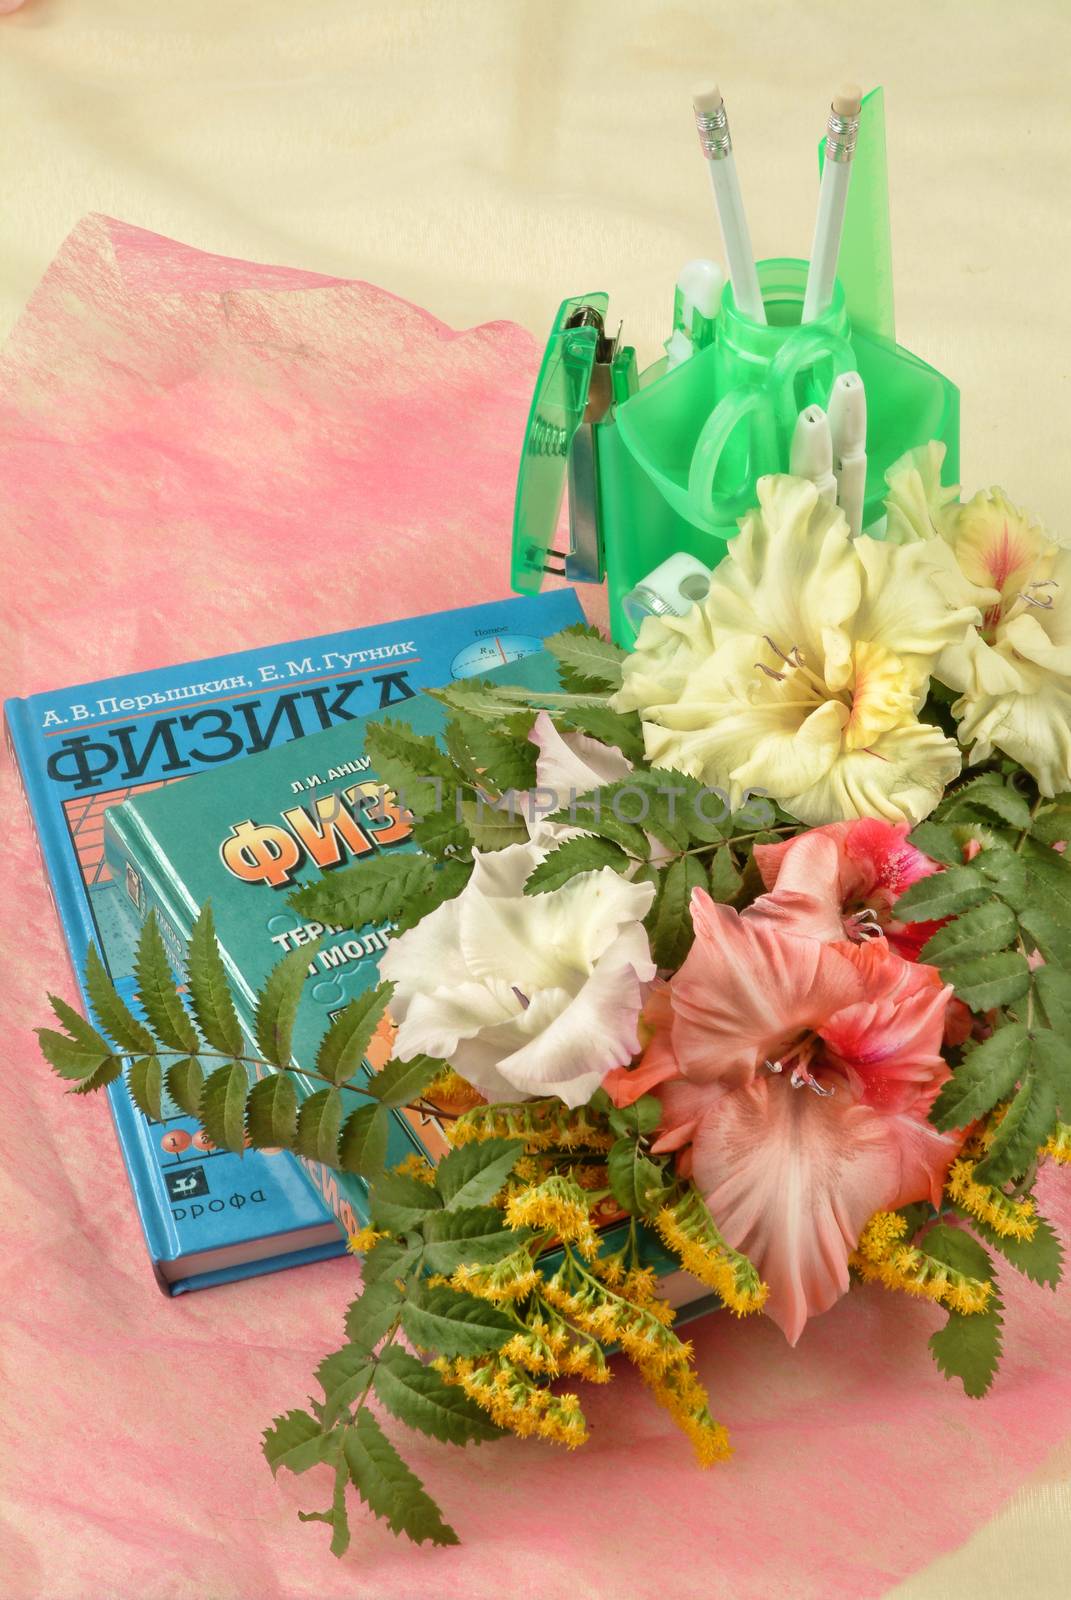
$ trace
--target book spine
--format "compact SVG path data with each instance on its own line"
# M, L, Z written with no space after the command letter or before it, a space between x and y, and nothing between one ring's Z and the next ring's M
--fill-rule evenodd
M175 973L184 976L185 952L193 929L187 911L168 890L167 883L144 869L151 852L130 837L128 820L119 813L107 818L105 826L105 856L116 883L127 885L130 874L137 883L137 896L126 891L133 908L143 922L153 910ZM337 1172L296 1153L296 1165L319 1198L325 1203L348 1236L358 1232L368 1221L368 1187L358 1175ZM226 948L221 945L221 955L231 983L239 1025L253 1053L257 1048L252 1000ZM292 1075L300 1105L316 1091L316 1087L300 1070ZM364 1100L343 1094L355 1107Z
M85 958L90 943L97 943L103 961L107 959L99 940L70 841L59 833L50 799L43 789L45 779L32 753L33 733L27 722L27 706L24 700L9 701L5 710L6 737L43 864L49 892L58 916L73 974L87 1015L92 1011L84 979ZM163 1193L155 1154L146 1145L142 1120L127 1091L124 1076L119 1077L105 1091L122 1159L126 1166L141 1226L153 1264L179 1254L179 1240Z

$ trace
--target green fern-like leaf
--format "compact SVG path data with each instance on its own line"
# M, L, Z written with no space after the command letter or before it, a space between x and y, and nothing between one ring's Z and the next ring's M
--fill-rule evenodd
M377 1397L391 1414L407 1425L445 1443L459 1445L499 1438L502 1431L455 1385L448 1385L437 1372L397 1346L392 1346L383 1352L375 1371L374 1390Z
M156 1048L151 1034L131 1012L117 991L106 970L95 945L91 944L87 952L86 971L86 988L94 1013L113 1041L122 1049L139 1055L152 1054Z
M336 1086L347 1083L361 1067L365 1052L390 1002L394 985L381 983L351 1001L335 1019L321 1041L316 1060L316 1072Z
M135 1058L131 1063L127 1077L128 1089L136 1105L151 1120L160 1120L162 1116L162 1075L160 1062L157 1056Z
M306 885L289 897L289 902L301 915L356 930L368 925L394 920L413 895L420 895L431 884L435 869L434 859L421 853L409 852L402 854L385 855L361 862Z
M204 1036L211 1048L229 1056L239 1056L243 1049L243 1038L217 942L210 905L206 902L194 923L188 948L187 969L188 984L195 1017Z
M280 1068L290 1067L293 1030L299 1003L315 946L311 944L292 950L276 964L257 997L255 1016L255 1037L265 1060Z
M342 1099L338 1089L333 1087L316 1092L302 1104L298 1113L295 1147L298 1153L312 1160L334 1166L337 1159L338 1140L342 1117Z
M307 1412L295 1409L275 1418L272 1425L262 1436L262 1448L274 1477L281 1467L299 1475L326 1458L329 1442L319 1422Z
M182 1112L194 1117L199 1117L204 1084L204 1073L200 1062L193 1058L184 1058L173 1063L167 1070L166 1081L168 1094Z
M382 1172L387 1154L389 1123L385 1107L368 1105L353 1111L347 1118L342 1128L338 1144L337 1165L343 1171L357 1174L367 1180L377 1178Z
M154 910L149 915L141 930L135 964L135 972L141 1003L153 1032L162 1044L185 1055L196 1055L200 1047L199 1036L178 994Z
M246 1069L235 1061L223 1065L210 1074L204 1085L200 1107L200 1119L208 1136L216 1146L241 1153L245 1148L245 1112L248 1084Z
M245 1111L245 1123L250 1142L256 1149L293 1148L296 1140L298 1105L297 1094L292 1078L286 1072L274 1072L259 1080L248 1094Z
M376 1515L384 1519L395 1534L405 1533L413 1542L445 1545L459 1543L456 1532L443 1521L440 1510L425 1491L420 1481L405 1464L371 1412L362 1408L353 1427L346 1430L344 1450L352 1481L362 1499Z
M406 1062L393 1058L363 1086L364 1092L376 1098L382 1105L392 1108L400 1107L419 1097L428 1084L444 1070L445 1064L442 1060L424 1055L419 1055Z
M436 1187L447 1209L452 1211L474 1206L482 1206L494 1199L511 1173L524 1148L522 1140L490 1139L461 1145L450 1151L437 1165L435 1177Z
M627 658L624 650L604 638L596 628L586 623L577 623L547 638L545 648L581 679L606 686L607 691L618 688L621 684L623 664Z

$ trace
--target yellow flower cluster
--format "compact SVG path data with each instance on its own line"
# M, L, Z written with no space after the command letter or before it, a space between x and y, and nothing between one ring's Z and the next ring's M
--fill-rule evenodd
M387 1237L385 1233L379 1232L369 1225L348 1236L347 1248L350 1253L361 1254L371 1250L380 1239Z
M1071 1164L1071 1123L1059 1122L1050 1136L1045 1145L1041 1147L1040 1154L1062 1164Z
M901 1243L906 1230L906 1221L895 1213L879 1212L867 1224L856 1250L849 1258L851 1266L867 1281L880 1282L887 1288L934 1301L963 1314L973 1314L986 1310L991 1294L991 1285L961 1272L925 1254L924 1250Z
M540 1183L517 1190L509 1198L506 1208L506 1220L512 1228L530 1227L540 1231L549 1231L565 1242L575 1244L584 1256L591 1259L598 1251L598 1238L592 1225L588 1199L583 1189L570 1177L551 1175Z
M436 1106L456 1106L471 1107L482 1103L483 1099L478 1090L451 1068L446 1068L429 1083L423 1093L422 1099Z
M593 1383L607 1383L611 1376L602 1348L594 1339L578 1335L560 1318L538 1312L528 1318L524 1330L517 1333L503 1348L501 1354L527 1371L539 1376L555 1377L562 1374L581 1377Z
M435 1178L435 1172L433 1167L426 1157L414 1151L409 1154L392 1169L395 1173L409 1176L430 1186L434 1184Z
M518 1301L526 1297L541 1282L541 1276L534 1266L528 1251L522 1247L493 1263L472 1265L463 1264L458 1267L449 1281L452 1288L497 1303Z
M532 1382L518 1366L499 1356L478 1363L469 1358L442 1359L433 1363L447 1382L457 1385L500 1426L523 1438L535 1436L573 1448L584 1444L588 1438L585 1418L576 1395L570 1393L558 1395L545 1386Z
M716 1462L729 1459L733 1453L727 1429L710 1417L706 1391L690 1366L683 1365L672 1368L659 1377L647 1380L652 1394L691 1441L698 1465L705 1468Z
M746 1257L726 1246L698 1192L691 1188L684 1198L673 1206L663 1207L655 1217L655 1225L661 1238L680 1259L685 1268L719 1295L725 1305L739 1317L761 1310L768 1296L768 1288Z
M974 1175L976 1163L962 1157L952 1164L946 1184L947 1194L965 1210L987 1224L1000 1236L1024 1240L1032 1240L1037 1228L1037 1220L1034 1202L1030 1199L1012 1199L993 1186L978 1182Z
M586 1106L571 1111L559 1101L547 1099L515 1105L477 1105L459 1117L446 1131L452 1143L456 1145L503 1137L523 1140L529 1152L553 1148L568 1150L583 1148L607 1152L614 1142L614 1135L593 1121Z

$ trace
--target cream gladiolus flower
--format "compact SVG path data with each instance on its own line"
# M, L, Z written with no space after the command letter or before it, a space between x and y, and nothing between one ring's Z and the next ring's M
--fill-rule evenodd
M961 766L959 751L937 728L918 720L936 655L980 618L975 606L951 604L936 580L954 570L946 547L930 541L901 547L865 537L852 540L842 512L819 498L813 483L776 475L758 482L759 509L746 516L704 599L683 617L646 619L613 704L617 710L637 709L643 721L647 756L655 766L671 767L728 790L734 806L747 790L763 792L805 822L818 824L864 816L916 822L931 810Z
M609 868L580 874L555 891L525 896L524 884L547 853L530 842L490 853L474 852L475 869L464 890L393 941L380 963L381 975L395 985L390 1009L399 1025L394 1052L403 1061L424 1053L444 1059L491 1101L507 1101L554 1094L572 1108L587 1103L609 1069L626 1064L640 1049L637 1027L646 987L656 974L642 920L654 897L654 885L630 883Z
M1046 797L1071 787L1071 552L996 488L980 492L964 505L955 501L958 491L939 484L944 447L933 443L904 457L889 471L890 505L910 506L914 512L901 523L908 537L941 540L954 557L962 588L982 611L981 621L943 649L934 670L936 678L961 694L953 706L961 742L972 745L971 760L984 760L998 747L1029 771Z

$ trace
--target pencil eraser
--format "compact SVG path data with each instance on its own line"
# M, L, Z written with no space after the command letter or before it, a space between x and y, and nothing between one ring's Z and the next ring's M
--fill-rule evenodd
M698 113L711 114L717 112L723 104L723 97L717 83L706 83L693 89L692 97L694 109Z
M859 114L861 107L862 91L860 85L852 83L845 83L840 86L832 101L832 109L838 116L847 117L853 117Z

